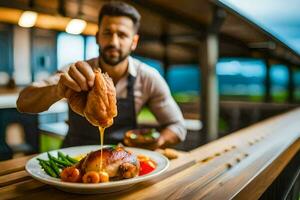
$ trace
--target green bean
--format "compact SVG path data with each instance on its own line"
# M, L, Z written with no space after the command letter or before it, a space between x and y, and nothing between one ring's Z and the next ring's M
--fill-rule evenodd
M66 157L62 152L58 151L57 154L59 159L64 160L66 160Z
M56 174L48 164L48 162L44 160L40 159L38 159L39 161L40 166L41 166L48 175L52 177L58 178L58 176Z
M50 165L57 176L58 177L60 177L60 172L58 167L54 161L52 160L49 161Z
M66 159L73 164L79 163L77 162L79 161L73 158L68 155L66 155Z
M65 160L60 160L54 157L50 158L56 163L64 166L65 167L71 166L72 164L72 163L64 161Z
M67 166L62 165L58 163L55 163L59 169L63 169Z
M67 166L57 163L54 162L59 169L63 169ZM49 160L45 160L38 158L36 159L40 161L41 160L48 163L50 166L50 162L49 164L50 160L48 161Z
M54 162L64 166L65 167L71 166L72 164L72 163L64 161L65 160L60 160L53 156L48 152L48 154L47 152L49 160L53 160Z
M62 160L70 164L71 165L76 164L78 161L74 159L73 159L69 156L68 155L64 155L62 152L58 151L58 157Z
M44 160L40 158L38 158L36 159L40 162L49 162L46 160Z

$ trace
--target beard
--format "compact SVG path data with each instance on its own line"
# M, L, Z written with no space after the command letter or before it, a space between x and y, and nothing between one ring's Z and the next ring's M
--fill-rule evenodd
M119 49L112 45L109 45L103 48L104 49L99 48L100 59L101 58L102 58L103 62L111 66L115 66L123 61L130 55L131 51L130 49L129 49L125 51L121 51L123 50ZM116 56L109 54L110 49L116 51L118 55L114 55Z

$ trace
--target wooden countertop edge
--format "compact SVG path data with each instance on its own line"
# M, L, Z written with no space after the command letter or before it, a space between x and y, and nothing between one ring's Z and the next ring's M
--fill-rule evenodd
M238 131L230 135L200 147L190 152L191 156L199 162L202 160L211 159L221 159L225 164L227 160L222 158L225 152L232 152L234 156L242 153L248 157L238 164L232 169L222 175L205 187L203 191L213 189L213 193L201 196L205 199L229 198L245 199L249 199L249 195L249 194L253 193L253 198L250 199L257 199L272 183L300 148L299 146L295 146L299 140L300 134L300 126L299 122L300 114L300 108L289 112L269 119L244 129ZM267 173L270 177L266 178ZM263 185L259 185L259 183L264 183ZM286 152L290 152L287 156Z
M258 174L243 187L239 192L234 195L234 199L259 199L259 198L268 188L272 183L279 175L288 164L290 161L296 154L300 149L300 138L298 138L295 142L278 157L273 161L262 171Z
M236 149L244 149L244 148L252 145L254 146L258 143L268 140L273 137L275 132L278 134L279 130L275 130L283 127L287 124L291 123L290 120L295 123L299 120L300 114L300 108L298 108L283 114L275 116L245 128L239 130L229 135L223 137L217 140L216 140L190 151L190 155L198 161L208 158L225 151L230 151Z

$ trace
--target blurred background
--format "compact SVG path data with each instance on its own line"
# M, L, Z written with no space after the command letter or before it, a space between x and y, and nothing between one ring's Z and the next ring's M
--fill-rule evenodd
M228 0L214 1L198 0L177 1L158 0L144 1L132 0L127 2L135 6L142 13L142 18L140 34L141 38L138 49L133 55L158 70L167 82L176 101L184 114L188 131L187 140L175 148L189 150L267 118L297 107L300 101L300 14L297 10L300 6L300 0L275 1L267 0ZM16 156L59 148L60 144L67 132L68 108L66 102L62 101L52 106L50 110L36 115L22 114L17 111L15 102L21 89L35 81L43 80L64 66L79 60L85 60L99 56L94 36L97 30L97 17L104 0L0 0L0 159L4 160ZM207 59L202 54L201 41L205 41L211 35L216 36L218 55L213 62L215 79L215 90L216 104L210 106L209 99L203 99L207 81L202 78L208 76L203 60ZM214 106L218 107L217 118L217 132L215 137L209 137L210 132L206 130L206 119L203 115L214 111L207 109ZM149 110L145 107L138 117L139 125L156 127L157 122ZM203 51L210 52L210 46Z

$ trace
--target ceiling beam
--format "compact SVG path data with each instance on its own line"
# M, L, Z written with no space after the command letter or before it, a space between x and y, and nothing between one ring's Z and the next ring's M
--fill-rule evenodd
M53 9L41 7L36 5L36 3L34 3L34 1L28 3L20 3L20 1L11 0L9 1L2 1L0 0L0 7L12 8L16 9L25 10L29 10L37 12L42 13L53 15L57 15L58 14L58 10L57 9Z
M168 20L178 23L182 25L185 25L195 30L194 34L195 38L188 36L185 39L197 39L199 37L203 39L208 30L206 25L193 18L186 15L186 13L182 13L162 6L156 3L149 1L132 0L131 2L141 7L157 14L163 17ZM235 45L239 45L244 48L249 49L248 45L245 43L229 35L220 32L219 37L220 35L220 40L225 41L229 43L234 43ZM223 15L225 15L224 11L220 12L218 12L218 14ZM172 36L169 37L172 38Z
M162 7L162 6L148 0L144 1L136 0L132 0L129 2L135 2L133 3L140 6L143 8L148 10L166 18L166 19L171 20L174 22L180 23L188 26L192 28L198 30L196 31L206 32L206 25L202 24L197 20L193 18L188 16L184 13L183 13L169 9L169 8Z
M184 13L167 8L160 5L160 4L148 1L131 0L136 4L143 8L155 13L169 20L189 26L197 32L200 32L202 35L208 31L206 25L191 17L190 17ZM246 22L253 26L256 29L263 32L263 34L283 46L286 50L291 52L294 57L290 62L294 62L294 64L299 64L296 59L300 60L300 56L292 49L271 34L252 22L246 19ZM241 45L241 47L256 51L256 48L253 48L253 44L249 45L229 35L221 33L219 38L230 43L234 43L237 45ZM218 1L216 5L226 9L227 10L232 14L236 16L245 20L241 15L227 6L223 4ZM291 59L286 57L284 59L287 61ZM270 51L263 48L262 51ZM280 56L276 56L279 60L282 55Z

